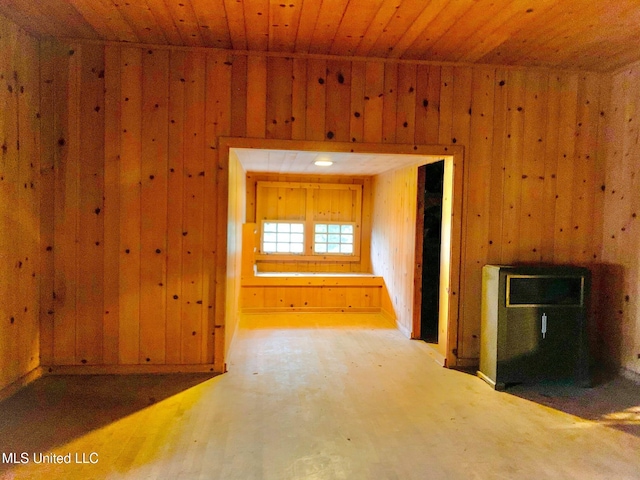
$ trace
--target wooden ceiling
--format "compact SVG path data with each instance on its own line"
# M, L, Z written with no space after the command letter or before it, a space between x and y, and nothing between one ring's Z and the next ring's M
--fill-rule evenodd
M640 59L640 2L636 0L0 0L0 12L34 35L153 44L210 47L241 50L428 60L433 61L555 67L608 71Z

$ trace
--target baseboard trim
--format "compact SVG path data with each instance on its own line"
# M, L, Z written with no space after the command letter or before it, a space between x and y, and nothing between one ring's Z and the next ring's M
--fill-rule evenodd
M15 394L19 390L36 380L43 376L44 373L42 367L37 367L32 370L23 376L13 382L7 386L0 390L0 401L4 400L9 397Z
M215 370L214 364L189 364L187 365L68 365L46 366L41 367L46 375L112 375L157 374L190 373L208 373L217 374L222 373Z

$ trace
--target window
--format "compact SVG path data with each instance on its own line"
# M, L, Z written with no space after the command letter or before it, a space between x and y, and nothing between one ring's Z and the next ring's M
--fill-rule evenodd
M353 224L335 223L316 223L314 226L314 243L313 251L317 254L341 254L352 255L354 252L354 228Z
M255 203L256 212L255 217L259 222L259 247L256 258L262 261L354 262L359 260L360 253L363 185L358 183L335 184L331 183L292 182L268 181L256 180L255 199L247 203Z
M262 231L262 252L267 254L272 253L281 253L304 254L304 224L296 222L268 221L264 221Z

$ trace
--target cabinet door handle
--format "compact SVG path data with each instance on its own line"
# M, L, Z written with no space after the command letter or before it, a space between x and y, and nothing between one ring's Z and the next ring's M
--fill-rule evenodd
M543 313L542 318L542 325L541 330L543 340L545 337L546 339L547 325L547 317L546 313Z

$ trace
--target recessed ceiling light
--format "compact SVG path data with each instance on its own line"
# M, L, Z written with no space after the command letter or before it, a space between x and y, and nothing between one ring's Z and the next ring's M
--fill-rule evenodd
M318 160L313 163L317 166L320 166L325 167L330 166L334 163L332 161L326 160Z

